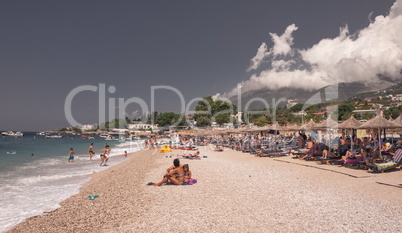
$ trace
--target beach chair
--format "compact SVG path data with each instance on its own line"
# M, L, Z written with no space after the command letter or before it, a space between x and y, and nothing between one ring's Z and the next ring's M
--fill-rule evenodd
M402 156L402 149L398 149L395 153L391 160L389 162L381 163L377 163L368 165L366 165L374 171L372 172L382 172L396 168L400 166L401 166Z

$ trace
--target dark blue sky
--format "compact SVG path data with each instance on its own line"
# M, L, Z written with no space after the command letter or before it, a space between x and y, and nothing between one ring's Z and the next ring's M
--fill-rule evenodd
M221 1L212 0L192 1L157 0L153 1L35 1L3 0L0 4L0 130L43 130L60 128L68 125L64 111L64 103L69 91L81 85L97 85L101 83L116 86L116 93L106 96L112 98L124 98L139 97L149 104L151 85L169 85L181 91L187 104L191 99L228 91L238 83L249 78L251 74L246 71L261 42L269 40L269 32L282 34L288 25L295 23L299 29L293 33L295 46L302 49L311 47L323 38L333 38L339 34L339 28L347 24L351 33L368 26L370 13L374 16L387 14L394 0L338 0L334 1L312 0L307 1L293 0L264 1L260 0L236 1L231 0ZM73 115L79 123L96 123L98 119L98 95L87 91L76 96L73 102ZM160 112L172 111L179 112L179 98L171 91L158 91L156 97L156 110ZM129 114L138 109L138 105L133 104L126 110Z

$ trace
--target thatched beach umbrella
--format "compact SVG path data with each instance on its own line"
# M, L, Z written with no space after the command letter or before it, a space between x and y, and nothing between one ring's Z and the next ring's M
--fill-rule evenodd
M362 123L356 119L352 116L350 118L346 120L339 124L338 128L343 129L355 129L361 126L364 123Z
M352 116L350 118L344 121L340 124L339 124L338 128L343 129L350 129L352 130L352 134L351 147L353 150L353 129L357 129L359 127L363 124Z
M286 126L284 130L291 131L298 131L303 130L303 127L296 124L292 124L294 125L290 125Z
M302 130L310 130L317 125L316 124L313 120L314 119L310 119L310 121L306 123L306 124L302 126Z
M399 124L397 125L401 126L402 129L402 115L399 115L396 119L392 120L390 120L394 123Z
M333 129L337 129L339 125L340 124L336 121L335 121L330 117L327 118L327 119L320 123L315 125L313 125L312 129L318 130Z
M380 155L381 157L381 146L380 141L381 143L381 137L380 133L382 129L391 129L400 128L401 126L384 118L382 113L381 111L378 115L373 118L363 124L359 127L357 128L362 129L377 129L378 131L378 143Z

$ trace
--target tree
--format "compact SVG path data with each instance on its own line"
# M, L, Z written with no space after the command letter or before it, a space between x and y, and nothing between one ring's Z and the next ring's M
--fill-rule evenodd
M353 110L355 110L355 106L349 103L343 103L338 106L338 120L344 120L351 116Z
M303 108L304 104L299 103L293 106L289 109L291 112L300 112Z
M231 122L233 120L231 116L237 113L237 106L231 103L225 102L219 99L214 101L211 96L208 96L199 101L195 109L196 113L195 112L194 117L197 122L197 126L204 126L211 125L212 121L216 121L217 123L221 125L225 123Z
M201 116L197 118L197 123L195 124L199 127L204 127L209 126L211 125L211 121L210 118L209 118L205 116Z
M156 122L158 125L162 127L169 126L175 123L176 122L174 122L176 118L176 114L172 112L166 112L161 114L157 117Z

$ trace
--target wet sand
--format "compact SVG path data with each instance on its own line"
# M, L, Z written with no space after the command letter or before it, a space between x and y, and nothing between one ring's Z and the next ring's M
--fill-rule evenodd
M198 179L198 183L190 186L164 185L160 187L147 186L147 182L159 182L179 150L172 153L162 153L151 151L140 151L129 155L129 160L98 173L91 175L92 179L82 187L79 194L73 196L61 203L61 208L51 212L31 218L13 228L10 232L237 232L396 232L402 232L402 189L397 187L402 181L402 173L399 169L382 174L372 174L364 170L358 170L330 165L324 165L317 167L315 162L296 162L288 157L276 159L268 158L257 158L252 155L230 150L222 152L212 152L205 147L201 149L201 155L209 156L200 160L181 159L182 164L188 163L194 178ZM393 186L379 184L380 180L397 185ZM100 195L94 200L88 200L89 195ZM353 176L346 175L349 173L358 174Z

